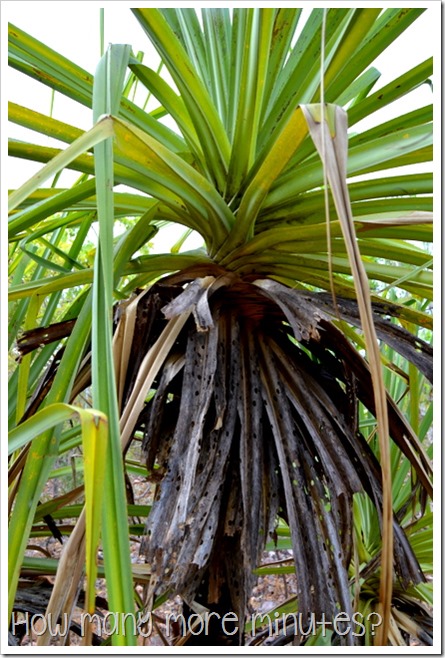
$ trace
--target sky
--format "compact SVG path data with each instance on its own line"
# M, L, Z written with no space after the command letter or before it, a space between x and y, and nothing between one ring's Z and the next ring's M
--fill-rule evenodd
M104 23L105 47L110 43L131 43L134 52L143 51L145 63L155 68L159 59L153 47L131 11L132 6L151 6L148 2L51 2L2 1L2 30L9 21L93 74L100 57L100 8L104 7ZM433 55L440 61L440 2L404 2L403 6L428 6L427 10L373 63L382 74L373 91ZM6 92L3 96L16 103L47 114L51 105L51 89L6 66ZM92 127L92 111L57 93L54 99L53 116L61 120L86 130ZM429 104L432 98L431 90L426 84L406 97L373 115L371 121L389 120L402 106L405 112ZM12 158L8 162L8 188L17 187L37 171L41 165ZM60 146L59 142L11 124L8 133L13 137L49 146ZM79 175L73 172L66 172L60 180L61 184L69 185ZM369 5L389 7L401 5L393 2L377 3L356 2L354 6ZM206 6L205 3L176 2L174 6ZM323 6L320 2L305 2L306 7ZM351 6L350 3L336 1L335 5ZM255 5L268 4L244 2L243 6ZM157 7L171 4L158 2ZM369 127L358 124L353 128ZM426 164L423 170L429 170L430 165ZM224 3L228 7L235 3ZM439 76L435 75L435 85Z

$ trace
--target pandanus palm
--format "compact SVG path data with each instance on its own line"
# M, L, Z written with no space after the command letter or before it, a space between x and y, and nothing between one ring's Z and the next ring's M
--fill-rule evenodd
M18 427L42 405L71 400L92 383L93 406L108 415L109 433L103 524L104 557L112 610L129 610L133 604L124 580L131 580L126 549L113 543L114 524L126 518L121 442L125 453L136 433L141 432L149 476L156 484L156 493L141 549L149 568L145 603L166 593L179 593L192 609L198 603L218 612L235 611L240 621L239 643L259 557L279 517L289 525L298 586L297 608L302 617L354 613L350 576L354 562L353 494L364 491L376 510L383 535L381 559L375 559L384 621L379 641L386 642L393 578L404 588L425 580L411 545L392 510L389 454L392 441L410 465L414 483L409 502L415 515L431 493L430 460L414 431L383 384L378 342L389 344L426 379L431 380L431 348L405 327L430 327L431 256L420 244L431 240L431 175L384 172L431 158L431 105L415 110L347 138L346 120L351 127L428 80L432 61L426 61L373 93L380 72L370 66L375 58L422 13L422 9L313 9L299 33L302 10L281 8L224 10L136 9L132 11L156 48L173 83L132 55L128 46L112 47L103 58L94 79L54 54L15 27L10 29L11 65L94 109L95 127L83 136L71 126L12 105L11 120L74 144L58 157L54 150L11 143L11 154L49 162L48 176L66 165L85 174L70 190L38 189L39 180L12 194L11 237L14 256L19 245L36 266L28 282L12 286L13 299L30 299L29 306L16 306L16 315L27 313L26 330L40 322L44 329L24 336L45 347L32 359L26 354L11 387L19 392ZM25 521L29 530L41 492L36 485L50 467L50 434L39 437L38 454L46 459L37 474L21 454L24 479L34 484L19 490L11 524ZM183 226L203 236L202 249L144 256L144 246L163 221ZM127 69L161 104L147 114L122 93ZM99 237L94 270L80 264L77 257L98 209ZM358 416L364 408L376 419L379 441L374 450L362 434ZM62 318L55 310L61 289L84 286ZM77 234L67 258L58 250L59 233L72 225ZM72 334L42 379L43 364L58 346L59 331ZM113 218L136 217L113 244ZM144 194L112 193L112 179ZM117 305L112 319L113 290L120 299L139 288L129 302ZM26 535L12 541L20 556L26 546ZM32 386L33 399L25 405L23 381ZM359 175L382 171L380 176L354 182ZM41 275L52 268L62 272L51 280ZM55 318L69 324L47 328ZM30 500L24 520L21 500ZM120 583L111 571L120 563ZM46 312L38 313L47 294ZM400 291L390 301L387 290ZM168 115L174 128L161 121Z

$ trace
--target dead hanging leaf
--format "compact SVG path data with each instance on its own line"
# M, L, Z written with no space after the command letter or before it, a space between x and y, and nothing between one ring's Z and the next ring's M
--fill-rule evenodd
M433 379L433 347L401 326L393 323L388 318L396 318L398 313L398 307L386 301L385 304L372 303L375 328L379 339L386 343L407 360L415 365L424 376L432 383ZM334 310L331 295L324 293L311 293L305 291L304 296L325 309L331 317L335 317L339 312L341 318L355 326L361 327L357 301L351 299L337 298L337 304Z
M187 285L183 292L176 297L168 304L161 309L167 319L170 319L177 316L186 311L191 311L198 302L206 288L211 284L215 277L205 277L196 279Z
M70 621L79 591L79 583L84 573L85 557L85 524L86 516L84 507L73 530L62 552L53 589L45 613L48 618L58 619L65 614ZM37 646L47 646L51 638L50 631L50 624L37 638ZM91 636L91 623L87 629L86 638Z
M228 285L234 280L235 275L228 273L218 277L212 281L210 281L210 285L204 287L204 289L201 295L195 304L193 309L193 313L198 331L206 331L214 326L212 316L209 305L209 297L215 293L220 288Z
M113 336L113 354L115 369L115 376L118 383L118 408L122 409L128 364L131 356L131 349L134 343L134 335L138 310L140 301L147 292L144 290L132 300L125 304L121 304L118 308L118 321L116 329Z
M183 312L179 316L175 317L170 320L159 338L147 353L139 369L135 383L130 396L122 412L120 420L121 440L124 450L132 436L132 433L140 414L143 409L147 395L153 382L169 353L179 333L189 317L190 312Z
M49 344L52 342L58 341L70 335L76 321L75 319L73 320L68 320L52 324L46 327L41 327L25 331L17 341L17 348L21 356L25 355L41 346Z
M147 598L170 589L192 602L208 577L213 584L209 595L214 602L219 587L209 570L216 568L226 573L233 609L242 614L252 583L252 572L278 513L289 523L297 568L300 610L331 614L339 608L350 609L348 567L352 549L352 493L364 489L374 502L381 519L382 485L380 466L353 422L349 392L353 378L356 397L373 410L369 368L350 342L338 340L339 331L330 320L329 308L315 297L274 282L264 284L216 280L204 291L213 326L203 333L191 321L182 327L153 383L154 394L146 403L134 429L142 429L149 470L156 462L162 475L141 548L152 569ZM395 569L403 583L422 581L419 566L395 518ZM391 433L400 438L407 429L402 417L391 414ZM160 325L153 322L149 344L156 345L161 337ZM412 447L407 453L415 468L422 468ZM317 356L314 361L294 342L297 335L305 349ZM189 310L203 298L199 293L187 302ZM429 484L426 469L420 482Z
M325 108L319 105L301 105L311 136L321 158L327 177L342 230L355 287L361 322L364 334L374 393L383 488L382 569L380 591L380 604L383 621L378 630L377 644L385 644L388 635L392 596L393 568L392 488L391 473L389 427L384 383L378 341L373 321L370 291L366 272L362 262L356 237L347 184L347 155L348 151L347 114L341 107L329 104Z
M320 310L319 306L310 303L310 299L307 296L298 294L298 291L292 291L284 286L275 281L269 280L259 280L254 283L268 293L273 300L279 305L292 327L295 338L299 341L305 341L311 339L320 340L320 335L317 328L319 322L322 317L327 318L328 316Z

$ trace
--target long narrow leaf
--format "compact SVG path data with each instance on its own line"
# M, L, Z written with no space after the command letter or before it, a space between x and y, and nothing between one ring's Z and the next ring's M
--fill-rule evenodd
M393 518L388 413L380 357L379 346L373 320L369 284L362 262L356 238L346 181L347 159L347 122L346 113L339 107L333 108L335 120L333 124L321 123L320 106L308 106L303 109L313 139L324 165L342 228L349 259L353 273L362 326L364 332L374 392L382 474L383 505L382 514L383 519L382 534L382 572L380 590L380 599L383 621L378 633L378 642L385 645L389 630L389 619L392 597L393 567Z
M92 382L93 404L107 415L109 426L109 448L107 453L105 486L106 490L103 513L103 546L110 610L120 613L132 613L134 608L130 553L128 542L128 525L125 502L125 486L122 459L115 378L113 365L111 312L113 300L113 233L114 221L113 198L113 141L109 139L95 147L95 160L99 230L99 237L94 271L93 288L92 355ZM109 49L101 60L96 73L93 100L93 111L95 119L104 113L117 113L119 106L126 68L128 64L130 52L129 46L116 46ZM112 640L115 645L135 644L135 637L127 636L125 627L114 634Z
M153 9L133 9L134 13L163 58L181 94L200 140L203 151L207 156L207 165L219 190L223 190L229 155L229 144L225 130L206 89L194 72L187 54L181 45L175 38L168 25L159 10Z
M21 187L9 195L9 210L13 209L19 205L26 197L37 189L50 177L56 174L64 168L77 157L93 146L106 139L112 135L113 128L110 117L105 117L89 131L80 137L66 149L54 158L34 176Z

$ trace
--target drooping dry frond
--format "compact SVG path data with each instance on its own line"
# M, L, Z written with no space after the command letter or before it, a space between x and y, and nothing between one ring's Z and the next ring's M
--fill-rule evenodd
M352 493L365 490L381 513L382 495L380 468L373 453L353 422L359 400L374 413L369 370L363 358L332 322L326 296L290 289L272 280L246 282L232 275L196 279L183 288L188 275L182 274L182 280L157 284L139 299L137 332L129 360L124 398L128 402L143 357L174 317L188 316L151 386L153 392L133 428L144 429L147 466L158 486L142 549L152 573L148 596L170 590L181 594L191 604L206 582L208 605L220 600L219 581L228 583L231 604L242 620L254 580L252 572L279 514L290 526L298 585L298 608L304 617L312 612L333 616L338 609L352 613L348 574L351 551ZM388 397L390 434L410 459L424 487L429 488L429 463L412 437L411 430ZM396 571L403 584L422 581L422 574L402 530L394 519ZM346 318L357 325L357 314L353 302L339 300ZM404 354L415 356L419 344L411 344L405 336ZM385 331L384 324L380 329L382 339L392 340L398 330ZM427 349L421 357L428 361Z

